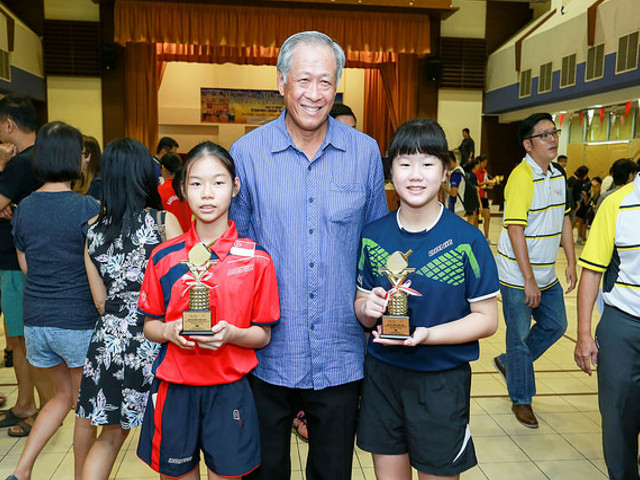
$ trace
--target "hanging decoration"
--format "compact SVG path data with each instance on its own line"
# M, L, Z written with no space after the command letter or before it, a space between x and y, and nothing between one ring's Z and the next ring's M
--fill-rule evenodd
M564 113L561 113L560 116L559 122L559 126L562 127L563 122L564 118Z
M579 123L581 126L581 124L583 120L583 112L582 109L579 113Z
M592 122L592 121L595 111L594 109L589 109L588 111L587 109L588 124L586 125L590 126Z
M603 123L605 114L605 109L606 108L602 107L599 109L600 119L600 123Z

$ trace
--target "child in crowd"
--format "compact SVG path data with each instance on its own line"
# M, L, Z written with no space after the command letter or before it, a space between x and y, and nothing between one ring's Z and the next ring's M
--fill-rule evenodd
M162 202L163 208L167 211L173 213L179 221L183 231L189 231L192 221L192 213L185 198L180 198L180 183L182 168L182 161L179 155L173 152L168 152L161 158L161 172L165 182L158 185L158 189Z
M93 198L71 191L71 182L81 177L82 136L78 130L61 122L52 122L43 126L36 135L34 172L45 184L20 203L13 216L13 232L20 266L26 276L23 304L27 358L32 366L46 370L55 387L55 393L40 411L11 479L27 480L31 478L34 462L44 446L60 426L77 398L84 361L89 343L98 315L92 300L84 265L84 245L90 219L98 214L100 204Z
M479 351L478 339L492 335L496 330L498 321L497 298L499 291L497 269L490 249L481 232L438 203L438 192L445 177L449 161L446 138L442 129L434 120L417 119L400 126L390 144L391 177L400 201L400 209L364 227L358 272L358 290L354 306L357 317L365 327L375 326L387 307L387 293L394 285L397 292L408 292L408 313L413 332L406 340L382 338L380 325L373 333L368 347L357 436L358 447L372 453L377 478L412 479L411 466L419 470L421 479L443 477L454 478L477 463L469 428L471 370L468 362L478 359ZM397 259L402 257L410 268L407 282L392 285L390 276L402 269L387 260L392 256Z
M274 267L270 256L250 239L239 238L234 222L227 220L231 197L237 195L240 187L233 160L225 149L210 142L203 142L190 151L185 162L182 189L196 220L187 233L163 244L153 251L144 279L139 306L147 316L144 331L147 338L163 344L154 366L156 378L152 387L152 401L147 405L138 451L139 457L164 477L199 479L199 451L203 449L209 480L224 477L238 478L256 468L260 462L260 445L256 411L246 375L258 364L254 349L267 345L270 339L270 327L279 321L279 302ZM210 311L212 328L207 322L208 335L182 335L183 319L194 307L190 300L196 289L205 290L205 316Z
M86 480L107 479L120 449L130 430L141 425L152 378L151 367L159 346L147 340L143 336L144 316L137 309L138 298L148 260L152 250L166 238L174 238L182 233L179 223L172 214L161 211L160 198L157 192L157 179L150 152L143 144L131 139L121 139L110 142L102 158L103 177L101 198L104 206L96 222L89 228L84 259L92 295L100 316L93 332L86 357L77 406L74 439L76 466ZM97 425L103 427L96 440Z

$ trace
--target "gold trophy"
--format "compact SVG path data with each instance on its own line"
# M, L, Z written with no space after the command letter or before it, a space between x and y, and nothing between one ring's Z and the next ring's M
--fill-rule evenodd
M421 294L410 288L411 282L405 280L409 274L415 271L415 268L408 268L408 262L407 257L413 252L410 250L406 253L397 251L390 255L387 260L385 269L380 269L381 272L385 274L393 287L387 293L388 302L387 307L387 314L383 315L381 323L382 327L380 338L387 339L399 339L403 340L411 337L412 332L410 325L410 320L407 314L408 310L408 294L421 296Z
M188 256L188 261L182 261L181 263L186 265L192 275L194 280L193 284L189 287L189 310L182 313L182 328L181 335L214 335L211 330L215 316L215 309L212 311L210 307L210 287L204 283L202 281L209 268L218 262L210 259L211 254L209 248L214 243L206 244L200 242L190 249Z

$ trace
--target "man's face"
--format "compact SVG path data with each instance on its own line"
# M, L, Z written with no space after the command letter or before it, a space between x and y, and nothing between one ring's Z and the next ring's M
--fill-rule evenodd
M337 86L337 67L333 52L330 48L319 48L302 44L297 46L294 52L291 68L288 74L286 84L282 73L278 70L278 86L280 93L283 97L287 111L288 127L304 132L314 132L319 130L326 124L329 113L333 105Z
M561 158L559 158L557 163L562 166L562 167L566 169L567 165L567 158L565 157Z
M462 131L462 135L464 139L469 138L470 135L469 134L467 131Z
M356 128L356 122L355 118L351 115L339 115L335 117L336 120L344 124L353 128Z
M558 138L559 137L551 135L547 140L543 140L539 135L556 131L554 123L546 119L538 122L535 126L530 138L524 140L523 145L525 149L534 160L542 162L549 162L556 158L557 154Z

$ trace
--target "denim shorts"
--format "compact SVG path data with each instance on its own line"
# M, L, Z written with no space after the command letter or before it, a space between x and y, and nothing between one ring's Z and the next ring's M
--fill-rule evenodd
M50 368L64 363L70 368L83 367L91 338L93 333L94 329L81 330L65 329L54 327L37 327L25 326L24 331L27 359L31 365L40 368Z

